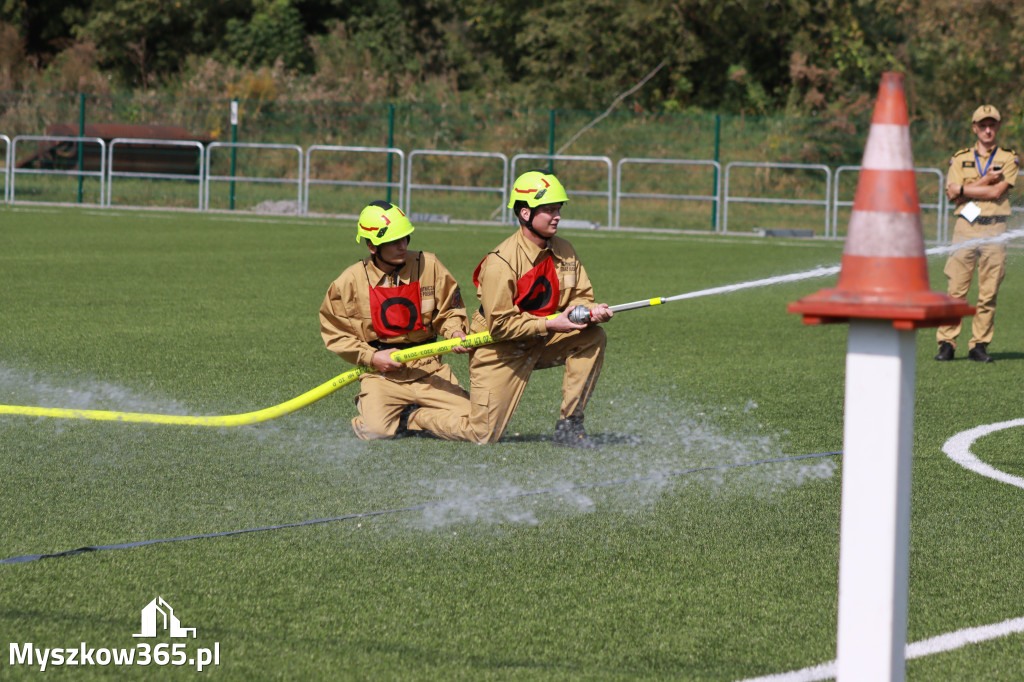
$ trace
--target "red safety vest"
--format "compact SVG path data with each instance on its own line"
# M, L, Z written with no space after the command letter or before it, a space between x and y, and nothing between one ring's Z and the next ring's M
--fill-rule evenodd
M370 287L369 294L372 322L374 330L380 338L394 337L425 329L421 319L421 298L420 285L418 281L408 284L391 287Z
M530 313L539 317L546 317L556 311L559 303L559 282L553 259L549 256L518 279L516 283L517 295L515 302L521 311ZM479 286L479 272L483 263L483 259L474 271L473 279L474 285Z

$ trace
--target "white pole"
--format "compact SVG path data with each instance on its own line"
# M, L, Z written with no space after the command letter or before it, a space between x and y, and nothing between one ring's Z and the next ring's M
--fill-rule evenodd
M837 682L903 682L907 613L908 570L915 355L915 331L896 331L889 320L851 319L847 357L841 516L837 659Z

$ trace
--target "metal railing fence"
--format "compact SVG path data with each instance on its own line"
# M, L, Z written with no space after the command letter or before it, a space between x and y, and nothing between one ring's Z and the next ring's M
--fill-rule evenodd
M531 154L519 154L511 158L510 177L518 177L517 168L518 162L527 159L553 162L560 161L571 163L595 163L602 164L606 169L606 189L593 190L574 187L570 192L567 188L568 195L607 197L607 226L614 226L614 207L613 164L610 158L606 156ZM510 209L505 212L508 224L514 224L515 220Z
M390 147L375 147L320 145L312 145L306 149L303 178L304 188L301 215L308 215L311 187L316 186L355 187L370 187L387 189L388 200L393 189L400 198L406 186L405 174L406 170L406 155L401 149ZM313 177L313 153L324 153L386 155L387 163L387 179L381 181L367 180L356 180L348 178L329 178ZM398 158L398 181L392 180L393 156Z
M832 173L831 169L827 166L819 164L802 164L758 162L731 162L725 166L721 208L721 229L723 233L728 231L728 213L730 203L749 203L764 204L824 206L824 226L825 236L829 237L830 215L830 204ZM756 196L732 196L730 192L731 171L735 168L759 168L768 170L819 171L824 173L825 178L824 199L781 198L760 195Z
M621 227L621 203L623 199L644 199L690 201L711 201L713 206L712 210L713 226L716 232L722 227L719 218L721 203L721 197L719 193L722 172L721 164L716 161L702 160L670 159L646 158L624 158L617 161L615 184L616 189L614 227ZM710 167L713 171L713 186L714 194L708 195L683 194L650 192L623 192L623 167L630 164L636 165L643 164L689 166L698 167Z
M99 178L99 200L96 205L104 206L105 198L106 164L106 143L102 138L65 136L20 135L13 138L8 156L7 172L9 179L9 202L14 203L16 196L16 179L19 174L42 176L49 175L75 177L79 180L78 202L82 204L82 181L86 178ZM36 142L38 151L35 156L41 164L62 165L74 164L79 168L39 168L17 167L16 162L19 142ZM86 145L95 145L99 148L97 156L90 153L90 157L97 158L98 170L85 170L83 156ZM58 143L53 146L46 143Z
M113 206L113 195L114 179L118 177L154 180L185 181L194 181L197 185L197 209L203 209L204 193L205 149L201 142L196 141L126 138L114 138L109 144L105 168L108 179L107 185L106 206ZM194 174L136 170L132 171L116 170L117 162L116 151L118 147L128 149L141 146L149 148L195 149L197 154ZM153 167L160 168L160 163L156 162Z
M412 213L412 190L429 190L449 192L488 193L495 193L501 196L499 208L503 207L507 200L509 180L509 160L505 154L494 152L477 152L446 150L433 150L417 149L408 153L404 209L408 215ZM439 157L493 159L501 162L502 183L499 187L488 186L420 183L414 182L414 162L416 158L425 158L430 156Z
M948 213L946 207L948 203L944 193L945 175L937 168L913 168L916 175L937 175L936 186L936 199L934 203L930 202L919 203L920 209L936 210L936 241L943 242L947 241ZM862 166L839 166L834 173L834 189L832 219L832 237L838 237L838 213L840 208L852 207L854 202L840 199L841 187L841 174L861 170Z
M295 213L300 215L303 198L303 184L302 180L303 150L299 145L263 143L213 142L207 146L204 175L204 210L210 210L210 183L213 181L230 183L229 202L233 210L235 201L235 183L253 183L294 184L297 189L297 195ZM235 150L271 150L294 151L296 155L295 177L240 176L233 172L227 175L211 174L212 161L215 149L226 149L232 151L231 162L232 171L235 171Z
M4 162L3 185L4 189L3 194L3 200L6 204L9 200L10 170L12 165L11 156L11 139L6 135L0 135L0 140L4 141Z
M724 166L712 160L626 157L615 163L607 156L520 154L509 158L502 153L417 149L406 154L401 148L324 145L309 146L269 143L237 143L117 138L106 143L102 138L28 135L10 137L0 134L4 146L4 201L8 203L34 201L18 198L16 179L22 175L78 177L80 204L82 179L99 180L99 206L114 206L113 186L128 179L195 182L197 186L196 210L210 210L211 183L271 183L295 186L293 215L311 215L309 200L311 189L320 186L382 189L404 201L403 209L411 213L415 192L493 194L500 203L500 218L489 222L509 225L511 217L506 209L510 183L526 160L560 162L559 173L565 177L567 166L590 178L591 186L573 186L569 195L602 198L608 229L621 229L622 201L705 202L712 204L710 231L725 233L754 225L737 226L729 205L759 204L820 207L824 214L822 237L839 237L838 212L853 205L842 193L840 177L860 170L859 166L842 165L834 169L826 165L753 162L732 162ZM501 178L501 185L417 182L414 175L425 159L432 158L493 160L493 175ZM127 157L129 148L144 146L194 150L199 163L196 173L168 173L115 167ZM935 242L948 240L950 206L944 192L944 173L936 168L914 168L919 176L934 177L934 198L920 203L922 210L936 211ZM709 173L699 181L711 180L713 192L704 194L673 191L676 186L685 191L686 181L671 177L644 186L642 175L644 167L692 168ZM255 176L245 164L235 167L236 150L270 150L286 153L277 176ZM734 172L738 169L764 169L766 177L778 169L791 175L785 183L762 179L739 195ZM231 152L231 171L213 172L214 156L223 157L225 151ZM336 164L321 175L315 169L314 157L330 157ZM19 163L19 151L32 142L37 143L36 153ZM380 156L388 157L386 179L374 180L374 173L381 173ZM88 146L99 148L99 154L90 151L84 164L81 151ZM117 203L120 208L139 206L129 200ZM626 185L640 185L645 191L626 191ZM336 213L356 213L359 207L349 207ZM594 182L594 164L600 179ZM233 189L230 208L235 210ZM340 164L342 154L350 164ZM222 169L227 162L218 157ZM293 153L294 163L286 160Z

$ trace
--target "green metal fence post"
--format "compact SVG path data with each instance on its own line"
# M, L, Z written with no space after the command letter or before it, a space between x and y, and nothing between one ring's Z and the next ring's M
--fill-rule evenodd
M716 113L715 118L714 151L714 161L719 163L720 155L721 116ZM711 221L712 230L717 230L717 217L719 212L721 201L716 201L712 212ZM719 192L717 171L714 175L713 186L713 196L717 197Z
M392 103L388 105L388 131L387 144L388 148L394 148L394 133L395 105ZM391 199L392 189L391 185L393 176L393 159L392 155L389 151L387 154L387 181L388 183L386 196L386 200L391 204Z
M233 145L237 142L238 116L238 99L231 101L231 141ZM237 147L232 146L231 151L230 176L234 179L236 172L236 165ZM235 182L233 179L230 183L229 202L230 200L230 210L234 210L235 206Z
M549 156L554 156L555 151L555 137L556 115L556 110L551 109L549 119L549 129L548 152ZM553 174L553 159L548 159L548 172Z
M83 144L81 140L77 146L78 191L77 189L77 198L79 204L83 203L83 177L81 174L84 169L83 148ZM79 93L79 138L85 137L85 93Z

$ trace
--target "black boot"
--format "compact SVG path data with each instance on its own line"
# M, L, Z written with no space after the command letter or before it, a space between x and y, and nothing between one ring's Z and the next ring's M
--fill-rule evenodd
M401 438L419 434L419 431L410 431L408 428L408 421L411 415L420 406L414 403L405 406L399 416L399 423L394 438Z
M600 447L598 443L587 436L583 423L583 415L558 420L556 424L552 443L559 446L570 447L582 449L596 449Z
M944 341L939 344L939 350L934 359L938 361L950 361L954 359L955 349L952 343Z
M991 363L995 361L987 352L987 343L978 343L969 351L968 356L971 360L984 363Z

